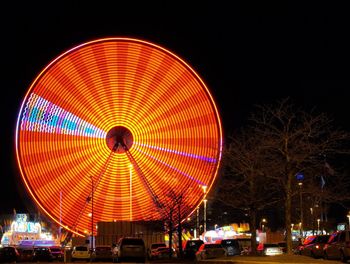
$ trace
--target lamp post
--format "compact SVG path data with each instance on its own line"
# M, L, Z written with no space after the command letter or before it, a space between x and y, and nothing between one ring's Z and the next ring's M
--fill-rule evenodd
M197 238L197 231L199 235L200 232L199 227L199 205L196 210L196 225L194 237Z
M204 229L205 230L203 230L205 234L206 230L206 214L207 206L206 191L207 187L206 185L202 185L202 187L204 195L204 201L203 199L204 205L204 218L203 216L204 223L203 225Z
M91 240L90 251L90 262L92 262L92 255L94 248L94 214L93 199L94 189L93 178L91 175L91 197L88 197L89 201L91 198Z
M302 188L303 182L302 182L304 179L304 175L301 173L297 173L296 175L296 179L298 182L299 189L300 203L300 237L304 236L303 235L303 209L302 192Z
M317 234L319 234L320 230L320 219L317 219L317 223L318 229L317 230Z
M349 210L347 217L349 222L348 224L348 226L349 224L348 229L350 229L350 212Z
M204 204L204 233L206 233L206 213L207 203L207 199L205 199L203 200Z
M302 193L302 187L303 183L301 182L299 182L298 185L299 185L300 201L300 235L302 238L303 234L303 208Z

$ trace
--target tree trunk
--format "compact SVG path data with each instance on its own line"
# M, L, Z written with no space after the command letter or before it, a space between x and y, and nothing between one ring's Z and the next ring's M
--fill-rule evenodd
M251 241L251 253L252 255L256 255L257 253L256 233L257 221L257 211L254 209L250 211L250 219Z
M183 254L182 249L182 232L181 217L181 213L180 208L181 210L181 205L179 202L178 209L178 242L179 256L177 257L182 258Z
M172 257L172 244L173 228L173 223L172 214L172 210L170 210L169 219L169 230L168 235L169 233L169 259L173 258Z
M288 179L286 188L285 201L285 222L286 236L287 250L287 254L292 254L292 243L291 224L291 203L292 199L291 188L291 176L289 176Z

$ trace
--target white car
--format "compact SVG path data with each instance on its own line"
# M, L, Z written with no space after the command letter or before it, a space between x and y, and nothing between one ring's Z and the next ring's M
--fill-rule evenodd
M90 260L90 251L88 247L86 246L82 245L80 246L75 246L72 251L72 261L79 260Z
M271 256L282 255L283 253L283 251L281 247L277 244L263 244L263 249L262 254L266 256Z

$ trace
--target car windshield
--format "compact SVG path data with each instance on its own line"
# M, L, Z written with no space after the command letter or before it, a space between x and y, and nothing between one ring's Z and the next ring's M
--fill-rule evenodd
M194 240L192 241L188 241L187 247L197 247L201 245L202 243L203 245L203 241L199 240Z
M317 238L317 242L320 243L327 243L328 239L329 239L329 235L325 235L323 236L318 236Z
M219 244L205 244L204 247L205 249L210 248L221 248L223 247Z
M223 240L221 241L221 245L226 246L238 246L238 241L237 241L233 239L229 239L227 240Z
M142 239L124 239L122 242L122 244L135 245L144 245L144 243Z
M279 245L277 244L264 244L265 249L266 248L270 247L268 248L275 247L279 247Z
M33 252L33 250L29 249L24 249L26 250L22 250L22 254L32 254Z
M109 247L96 247L96 251L109 251L112 249Z
M79 246L74 249L77 251L88 251L87 247L83 246Z

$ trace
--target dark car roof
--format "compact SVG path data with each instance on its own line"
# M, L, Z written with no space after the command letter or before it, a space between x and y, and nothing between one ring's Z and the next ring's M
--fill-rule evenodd
M207 248L221 248L223 247L219 244L211 243L213 244L204 244L200 247Z
M139 245L144 245L144 242L142 238L134 237L124 237L120 239L120 243L124 244Z

